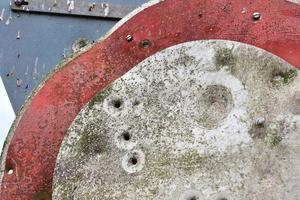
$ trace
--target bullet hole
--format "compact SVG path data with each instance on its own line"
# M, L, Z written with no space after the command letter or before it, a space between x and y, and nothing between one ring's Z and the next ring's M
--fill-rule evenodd
M25 89L28 89L29 87L28 83L25 87Z
M133 156L135 157L131 157L129 160L129 162L131 165L135 165L139 162L138 161L137 157Z
M143 152L139 150L134 150L133 152L129 152L123 157L122 162L122 166L125 171L130 174L133 173L135 173L142 170L145 164L145 156Z
M124 132L122 135L122 136L125 141L129 141L131 138L131 136L129 132Z
M139 48L144 48L144 49L149 47L150 45L150 41L146 39L144 40L142 40L139 45L141 47Z
M115 99L117 100L113 100L111 103L112 106L118 109L120 109L123 104L123 101L120 99Z
M11 75L8 73L7 72L6 77L9 77Z

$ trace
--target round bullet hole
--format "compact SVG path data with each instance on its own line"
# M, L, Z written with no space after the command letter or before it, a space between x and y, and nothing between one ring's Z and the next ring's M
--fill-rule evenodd
M127 102L122 99L122 97L118 96L112 96L107 98L106 98L103 103L104 110L111 115L116 116L121 114L125 112L122 111L126 111L127 106ZM119 134L120 136L120 133Z
M136 157L132 157L129 159L129 163L133 165L135 165L139 162L138 161Z
M124 132L122 135L122 136L125 141L129 141L131 138L131 136L129 132Z
M139 45L141 48L148 48L150 45L150 41L146 39L144 40L142 40Z
M130 174L138 172L142 170L145 164L145 157L144 153L140 150L134 150L130 152L129 152L123 157L122 162L122 166L125 171Z
M112 102L112 106L118 109L121 108L121 107L123 103L123 101L119 99L114 100Z
M187 199L188 200L198 200L198 197L194 196Z
M137 142L137 138L135 137L136 133L134 130L135 129L126 128L122 130L118 131L115 132L115 138L114 136L116 146L121 149L131 150L132 149L136 146Z

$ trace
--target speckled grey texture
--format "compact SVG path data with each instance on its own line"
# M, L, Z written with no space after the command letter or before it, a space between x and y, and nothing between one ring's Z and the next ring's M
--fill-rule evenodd
M135 67L96 96L80 113L70 128L63 142L57 159L53 187L53 199L100 199L126 199L191 200L195 199L214 200L225 198L229 200L247 199L252 200L280 200L284 199L295 200L300 198L300 163L298 159L300 151L299 138L300 116L298 111L300 103L297 98L300 87L299 72L277 57L255 47L235 42L220 41L196 41L173 46L150 57Z

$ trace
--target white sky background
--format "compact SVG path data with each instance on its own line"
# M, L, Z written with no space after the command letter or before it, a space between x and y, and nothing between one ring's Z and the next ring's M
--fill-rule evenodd
M15 117L15 115L9 99L6 92L5 88L2 81L1 76L0 79L0 155L2 150L3 144L10 128L13 121Z

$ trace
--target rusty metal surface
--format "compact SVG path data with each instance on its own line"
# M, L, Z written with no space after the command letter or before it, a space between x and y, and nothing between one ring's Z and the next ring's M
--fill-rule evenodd
M300 102L296 96L300 91L300 71L277 57L261 49L237 42L218 40L188 42L176 45L159 52L143 61L100 92L81 111L73 122L61 145L55 167L52 198L56 200L65 199L81 200L85 199L104 200L114 199L123 200L147 200L151 199L160 200L220 200L221 198L231 200L296 200L300 195L300 162L298 158L300 153Z
M81 1L75 0L63 1L55 0L57 1L49 0L32 0L28 2L24 3L24 1L18 0L11 4L11 9L14 11L27 12L29 13L34 12L52 14L70 15L92 17L107 18L111 18L120 19L136 8L136 6L123 5L119 5L107 3L90 2L82 0ZM21 2L17 4L16 2ZM22 5L22 1L24 5Z
M108 84L125 73L134 66L146 58L163 49L181 43L194 40L219 39L231 40L253 45L266 50L284 59L296 67L300 67L299 53L300 49L300 28L299 5L284 0L268 1L233 1L228 0L206 1L191 0L185 1L177 1L165 0L154 5L137 14L117 29L103 41L96 44L87 51L64 63L40 88L25 107L12 130L2 157L2 164L1 199L5 200L18 199L32 199L40 195L51 196L52 178L56 159L61 142L68 128L81 109L97 92L102 90ZM260 12L262 17L257 20L253 19L253 12ZM133 39L127 40L127 35L132 35Z

